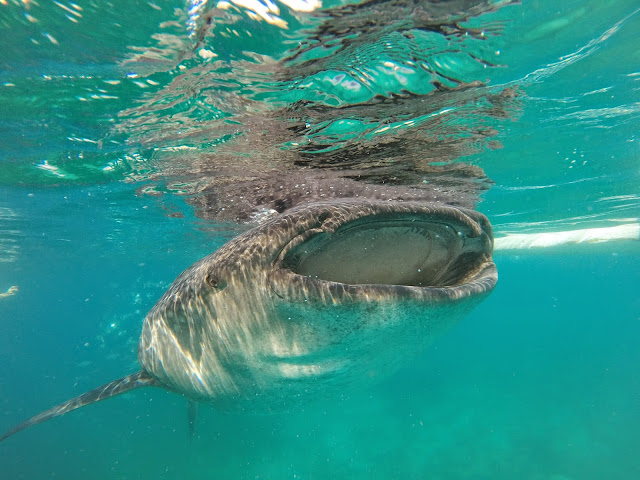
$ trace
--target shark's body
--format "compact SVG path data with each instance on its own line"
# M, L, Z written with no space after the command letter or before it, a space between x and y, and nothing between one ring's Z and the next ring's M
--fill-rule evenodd
M155 385L184 395L193 400L210 402L221 410L268 411L288 409L308 397L317 397L392 371L403 359L426 344L436 333L460 319L493 289L498 276L491 258L493 239L489 222L481 213L437 204L358 201L344 201L293 208L234 239L181 274L145 318L139 348L141 371L110 383L31 418L0 437L0 441L25 428L84 405L142 386Z

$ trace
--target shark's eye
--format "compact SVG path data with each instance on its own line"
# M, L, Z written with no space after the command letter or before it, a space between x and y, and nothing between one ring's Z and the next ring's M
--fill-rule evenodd
M207 285L215 289L220 290L224 289L226 287L226 283L222 280L216 275L212 273L208 273L205 278L205 281Z

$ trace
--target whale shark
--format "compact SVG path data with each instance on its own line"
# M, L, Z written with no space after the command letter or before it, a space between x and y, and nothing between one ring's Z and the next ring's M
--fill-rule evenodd
M155 386L183 395L192 403L205 402L222 411L263 412L287 411L307 401L336 393L390 374L440 333L457 322L489 294L497 282L497 269L492 260L493 236L490 223L483 214L463 208L433 203L351 200L316 203L295 207L236 237L180 274L144 319L138 353L141 370L106 384L34 416L1 435L0 442L26 428L82 407L140 387Z
M191 421L198 403L210 403L219 411L264 413L293 410L315 399L329 397L389 375L474 308L491 292L497 281L491 224L476 208L480 195L494 184L477 163L462 160L482 150L500 148L499 126L517 113L520 93L515 86L490 86L484 83L485 69L498 65L486 41L501 34L501 21L479 26L471 20L515 2L387 0L328 6L310 16L295 15L300 25L283 36L282 50L248 50L244 27L229 31L243 6L205 9L206 2L189 10L189 45L178 42L170 59L158 59L167 45L139 46L125 64L137 77L161 73L148 83L157 88L119 113L111 134L126 138L133 154L125 156L131 182L144 181L136 192L140 195L181 194L197 218L219 225L253 226L180 274L144 319L138 349L139 370L37 414L0 436L0 442L22 430L87 405L142 387L158 387L187 397ZM454 65L481 66L478 76L466 67L456 71ZM442 62L455 44L456 62Z

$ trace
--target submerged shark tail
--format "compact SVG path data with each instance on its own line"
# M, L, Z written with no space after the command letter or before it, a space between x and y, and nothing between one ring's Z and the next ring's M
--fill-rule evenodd
M153 386L157 384L156 380L143 370L111 382L69 400L37 415L16 426L0 436L0 442L20 431L32 426L43 422L89 404L97 402L129 391L140 387L149 386Z

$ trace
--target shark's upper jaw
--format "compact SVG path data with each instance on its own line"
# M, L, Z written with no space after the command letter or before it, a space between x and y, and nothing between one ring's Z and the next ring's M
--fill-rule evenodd
M399 293L421 291L418 296L423 297L430 291L440 296L448 290L450 295L458 297L465 291L471 293L491 290L497 278L494 265L491 259L492 249L491 227L485 217L477 213L444 206L400 204L375 204L371 210L355 206L353 210L334 215L321 211L322 221L296 235L284 246L274 264L274 291L285 298L294 292L287 285L304 285L313 289L362 291L383 293L393 291L396 298ZM482 286L469 289L469 284L482 280Z

